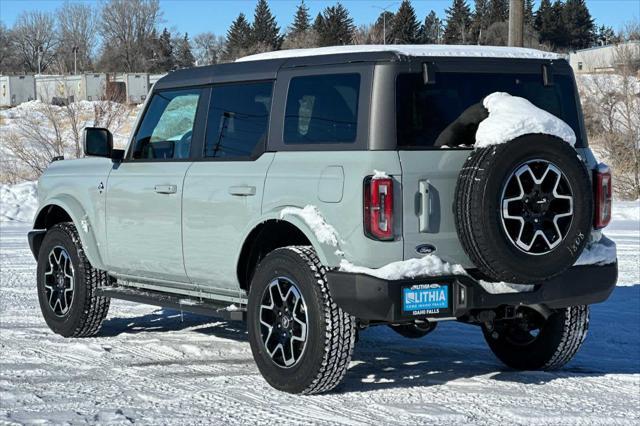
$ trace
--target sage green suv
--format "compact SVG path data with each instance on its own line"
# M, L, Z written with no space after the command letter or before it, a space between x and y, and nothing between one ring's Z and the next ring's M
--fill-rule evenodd
M96 336L113 297L247 322L250 345L260 371L273 388L294 393L319 393L336 387L347 372L359 329L386 324L405 337L417 338L432 332L439 321L454 320L479 326L497 357L510 367L521 369L558 369L574 356L587 332L588 305L606 300L617 280L616 246L599 231L610 221L611 173L596 161L588 147L572 71L564 59L536 50L459 46L362 46L265 53L232 63L174 71L153 86L125 150L115 149L108 129L85 129L85 159L54 161L39 180L39 209L28 241L38 262L37 281L41 310L51 330L66 337ZM570 143L544 131L526 132L498 145L475 146L477 133L493 113L482 101L494 92L505 92L562 121L575 136ZM614 254L596 260L582 252Z

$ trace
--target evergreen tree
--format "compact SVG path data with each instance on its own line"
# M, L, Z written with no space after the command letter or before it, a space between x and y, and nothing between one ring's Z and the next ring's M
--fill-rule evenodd
M472 21L472 42L479 43L481 39L483 34L491 24L490 17L490 7L489 0L475 0L475 10L473 14Z
M421 31L422 37L422 43L427 44L440 44L442 39L443 29L442 21L436 15L435 11L431 10L425 19L425 21Z
M296 12L293 23L289 29L289 36L295 36L304 33L309 30L311 25L310 22L309 9L304 2L304 0L298 5Z
M548 25L548 29L550 36L549 42L557 49L566 49L568 45L568 37L567 24L565 20L564 5L560 0L556 0L552 5Z
M396 44L415 44L419 42L420 38L420 25L416 17L414 8L412 6L409 0L403 0L397 12L394 17L392 26L393 42Z
M491 0L489 7L489 19L490 25L497 22L501 22L508 21L509 15L509 0Z
M158 39L156 51L155 50L156 67L159 72L165 72L169 71L173 69L175 65L173 55L173 49L171 35L167 28L164 28L159 38Z
M525 26L532 27L533 27L534 21L534 13L533 9L534 5L534 0L525 0L524 9L524 22Z
M616 35L614 30L610 27L602 25L597 29L595 36L595 41L598 45L603 46L609 45L617 42L618 38Z
M183 37L177 40L175 44L175 63L178 68L186 68L194 66L195 59L192 53L189 38L186 32Z
M554 14L558 11L558 4L552 4L550 0L541 0L540 5L535 15L534 28L539 33L539 41L542 43L555 44L558 39L557 30L558 32L557 22L561 17Z
M563 8L563 18L566 25L566 47L573 50L581 49L589 47L593 45L595 29L594 22L586 5L585 0L567 0Z
M325 46L344 45L351 44L355 27L347 9L338 2L336 5L325 8L320 22L316 19L318 26L319 46Z
M446 9L446 25L444 33L444 42L447 44L468 44L470 41L470 36L471 12L466 0L454 0L450 8Z
M318 33L319 34L323 32L325 24L323 15L319 12L316 17L312 26L312 29Z
M227 38L225 55L225 59L231 60L235 59L249 48L251 43L251 28L244 14L241 12L233 22L227 33Z
M265 49L270 50L276 50L280 48L282 42L282 38L279 33L280 29L277 24L275 18L271 12L266 0L258 0L255 10L254 17L254 21L251 27L251 43L255 46L259 44Z

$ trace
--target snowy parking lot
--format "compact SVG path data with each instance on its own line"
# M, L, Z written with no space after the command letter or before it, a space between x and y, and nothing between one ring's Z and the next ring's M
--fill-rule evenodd
M115 300L99 337L86 339L65 339L50 332L40 314L35 286L35 264L26 242L27 222L1 221L0 266L0 423L78 423L82 422L168 424L284 423L289 424L585 424L638 424L640 417L640 226L637 203L616 203L616 216L606 235L617 242L620 265L619 285L607 302L592 307L590 330L586 343L575 359L559 372L516 372L503 367L487 348L478 328L456 323L442 323L434 333L418 341L400 337L384 326L363 331L345 381L333 393L317 396L298 396L281 393L270 388L255 368L243 324L218 322L200 316Z

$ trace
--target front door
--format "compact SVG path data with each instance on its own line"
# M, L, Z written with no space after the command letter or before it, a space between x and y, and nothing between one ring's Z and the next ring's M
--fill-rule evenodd
M109 267L112 271L130 276L170 281L187 282L182 251L182 230L181 226L183 183L185 175L191 164L190 155L192 140L202 136L202 130L196 126L198 110L202 108L203 89L156 91L151 99L125 159L121 164L115 164L107 182L106 213L106 223Z
M221 294L237 295L238 285L236 270L236 260L242 244L242 239L250 223L261 214L262 193L267 172L273 159L274 153L265 153L272 93L272 81L216 85L212 88L206 136L202 158L189 169L185 178L183 201L183 233L185 264L188 277L204 289Z

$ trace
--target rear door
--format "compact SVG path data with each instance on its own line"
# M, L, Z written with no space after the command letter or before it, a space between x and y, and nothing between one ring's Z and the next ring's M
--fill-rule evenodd
M121 163L115 164L107 182L106 211L106 223L108 255L111 270L128 276L178 282L188 282L183 260L181 223L183 186L184 175L191 164L190 153L194 141L203 138L203 129L196 125L203 117L196 120L197 115L206 107L206 90L198 88L160 91L154 94L148 105L125 160Z
M207 122L206 138L198 159L188 171L185 178L183 200L183 233L185 264L188 277L206 291L214 291L219 295L227 293L231 297L237 297L239 289L235 262L243 241L243 237L251 221L260 216L263 190L266 174L275 154L265 152L270 116L273 81L268 81L248 82L214 85L212 89Z

